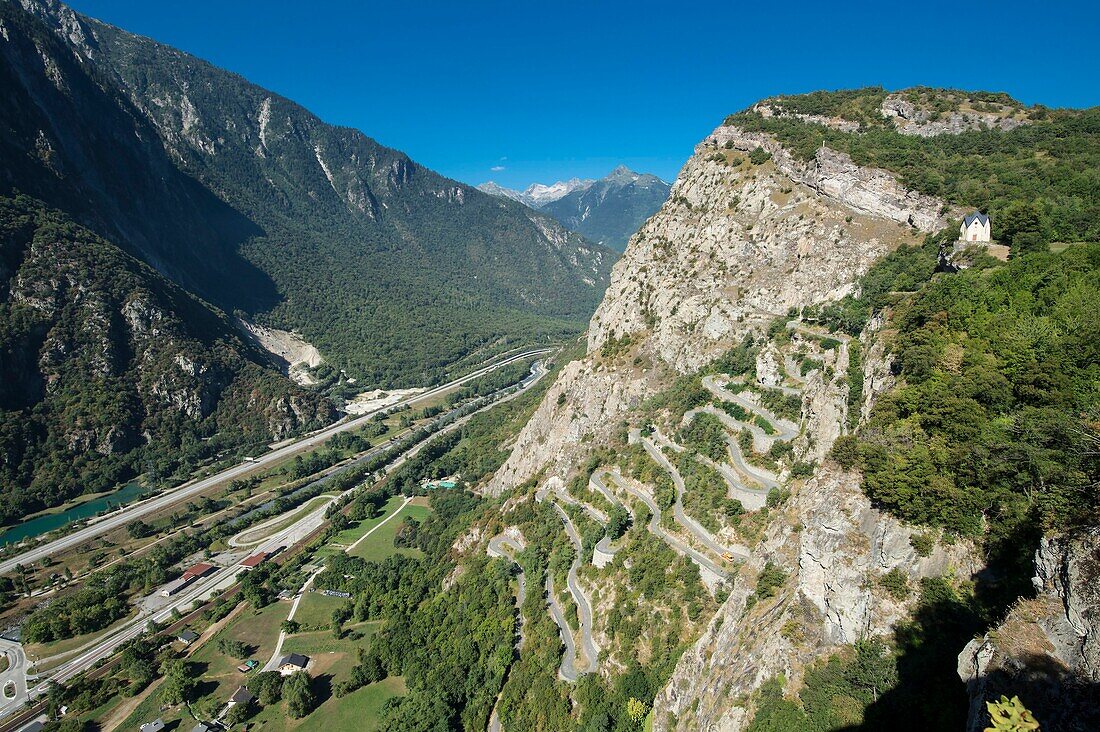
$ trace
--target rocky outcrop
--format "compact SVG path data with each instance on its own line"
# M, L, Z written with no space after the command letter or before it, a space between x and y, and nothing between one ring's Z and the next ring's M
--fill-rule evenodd
M998 628L968 644L959 657L959 675L967 685L971 700L968 730L981 730L989 722L984 701L1017 695L1033 713L1045 732L1073 732L1100 729L1100 610L1100 529L1094 528L1078 535L1044 538L1036 553L1034 582L1038 597L1018 603Z
M901 243L917 243L922 231L905 223L910 217L933 229L942 202L906 193L887 173L850 167L845 180L860 194L827 196L820 190L835 185L809 175L770 138L748 136L723 125L699 145L681 172L668 202L635 235L614 269L606 296L590 322L587 358L566 367L516 442L511 456L487 488L493 494L544 471L565 478L591 440L606 440L628 410L681 374L693 372L725 352L749 333L759 333L790 308L842 298L873 261ZM762 144L773 153L772 160L755 166L741 152Z
M806 665L826 654L830 648L874 635L886 635L909 610L912 599L898 601L882 588L878 579L897 567L912 584L922 577L937 576L952 567L964 574L977 569L968 546L939 547L926 559L918 556L910 543L911 529L872 508L859 487L859 477L829 464L794 492L781 520L775 522L739 574L730 597L693 648L684 653L671 678L655 699L654 730L743 730L753 715L747 697L764 681L780 673L797 683ZM789 579L776 597L746 609L758 574L768 560L791 569Z
M924 108L900 95L888 95L882 106L882 115L892 121L896 129L902 134L928 137L945 134L955 135L968 131L988 129L1011 130L1030 122L1022 110L1000 105L989 104L990 110L972 108L942 113L934 109Z
M777 167L784 175L812 189L819 195L856 211L902 223L926 232L941 230L959 217L946 210L943 200L907 189L889 171L861 167L855 164L849 155L824 147L820 148L812 161L806 162L795 157L767 133L746 131L734 125L725 125L716 129L709 139L721 148L729 144L735 149L747 152L760 148L770 153Z

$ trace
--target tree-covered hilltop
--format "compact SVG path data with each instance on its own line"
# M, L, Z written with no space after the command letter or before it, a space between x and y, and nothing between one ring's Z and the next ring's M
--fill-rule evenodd
M228 317L175 285L117 247L30 198L0 199L0 486L0 522L7 522L82 494L107 490L141 472L155 480L184 474L202 460L241 445L256 445L326 424L336 417L333 407L320 396L294 386L238 333Z
M848 153L857 164L893 171L907 187L991 214L994 240L1025 246L1056 241L1094 241L1100 239L1100 107L1081 110L1027 107L1003 94L915 88L891 94L878 87L852 91L826 92L774 98L727 118L727 124L771 134L796 156L809 161L822 145ZM887 97L907 106L909 113L928 126L954 115L968 115L962 130L935 134L905 134L893 118L882 111ZM760 112L762 105L773 111L769 117ZM1011 130L997 126L1012 119Z
M1100 301L1100 244L1072 246L1059 253L1034 253L1012 259L1006 264L933 277L895 305L891 316L892 342L900 384L877 401L868 421L854 437L839 440L833 451L842 462L862 468L866 493L880 505L908 521L935 526L960 535L984 536L991 553L1018 562L1016 583L1026 586L1036 536L1043 531L1064 531L1094 522L1100 514L1100 464L1094 447L1100 439L1100 320L1094 304ZM915 269L926 270L928 253L908 249L872 270L872 279L883 271L905 271L895 263L907 260Z
M42 3L28 13L16 3L2 3L0 14L12 40L0 47L0 85L11 90L0 121L13 132L0 142L0 190L17 188L63 210L205 300L268 325L298 330L337 367L362 381L392 386L418 384L438 378L467 356L475 360L512 345L558 339L581 331L604 291L614 254L569 232L549 218L438 175L355 130L330 126L294 103L187 54L78 15L58 3Z

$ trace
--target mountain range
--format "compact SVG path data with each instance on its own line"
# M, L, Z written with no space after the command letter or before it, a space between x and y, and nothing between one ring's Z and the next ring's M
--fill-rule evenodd
M589 240L609 247L620 252L624 251L628 240L648 218L656 212L668 197L671 186L654 175L636 173L624 166L618 166L601 180L574 178L549 185L533 184L523 191L509 189L490 181L477 187L485 193L519 202L550 215L568 229L584 236Z
M232 448L279 439L332 421L337 412L323 395L296 386L241 324L292 331L362 386L424 385L512 347L578 334L601 297L615 253L563 228L550 217L441 176L357 131L327 124L297 104L188 54L89 18L53 0L2 0L0 4L0 374L0 482L5 487L0 519L13 518L143 474L156 480L185 476L199 462Z
M444 177L355 130L329 125L295 103L188 54L78 14L53 0L2 2L5 32L0 77L6 100L0 112L0 191L19 190L67 213L183 287L224 310L268 326L297 330L335 366L366 382L389 386L424 383L469 357L480 358L513 342L578 333L602 293L614 254L565 230L551 219Z

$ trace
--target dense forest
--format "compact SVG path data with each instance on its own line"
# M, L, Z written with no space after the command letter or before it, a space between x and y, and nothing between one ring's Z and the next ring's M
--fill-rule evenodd
M0 485L0 521L7 522L82 494L109 490L140 473L154 484L163 479L183 479L198 463L239 446L253 446L334 420L334 408L319 395L294 386L237 333L227 316L187 293L111 244L33 199L0 199Z
M761 693L752 732L779 730L959 728L966 720L967 696L954 677L958 651L970 638L997 623L1018 598L1032 595L1033 555L1041 534L1071 532L1094 524L1100 512L1100 464L1095 447L1100 441L1099 320L1092 304L1100 300L1100 244L1077 244L1056 253L1025 250L1006 264L978 256L975 267L956 273L936 273L936 252L951 235L928 237L923 247L903 247L874 265L862 280L861 294L822 308L806 308L801 315L838 331L860 332L873 312L887 312L897 385L878 399L868 419L854 434L837 439L831 454L844 466L860 469L864 491L878 507L926 530L913 536L913 548L925 555L936 540L974 539L985 554L990 569L971 583L929 578L912 588L901 573L882 577L883 588L900 599L916 593L919 602L911 618L897 628L890 644L861 643L812 666L793 700L783 694L783 679L772 679ZM916 718L910 711L931 697L943 701Z

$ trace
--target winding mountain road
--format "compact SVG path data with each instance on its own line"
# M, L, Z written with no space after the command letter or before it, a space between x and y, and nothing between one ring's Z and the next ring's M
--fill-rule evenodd
M675 489L676 499L673 505L673 510L676 521L686 528L702 544L709 550L722 557L727 554L744 559L749 557L748 548L738 545L727 546L717 541L716 537L685 512L683 508L683 496L686 490L682 476L660 448L647 438L642 436L639 429L631 429L630 438L639 442L650 456L671 476ZM658 437L662 442L671 443L672 441L662 435Z
M764 434L766 438L772 441L776 440L787 441L797 436L799 432L799 426L790 421L779 417L765 407L737 393L730 391L713 374L702 377L702 386L719 400L737 404L747 411L760 415L772 425L776 432L772 435ZM760 427L751 423L742 422L730 416L731 420L753 431L755 440L757 430L763 433Z
M581 538L569 516L556 501L551 503L564 523L566 531L574 546L575 556L567 574L567 586L577 606L580 626L581 643L585 664L583 670L578 668L579 664L574 663L574 673L588 673L596 670L599 657L599 649L593 637L593 610L579 583L578 574L583 551Z
M697 565L702 572L710 574L714 581L720 581L726 579L728 575L724 569L720 567L708 557L695 549L685 542L667 532L661 524L662 513L652 496L645 492L636 488L627 482L622 482L624 489L627 493L643 503L650 512L650 519L647 526L648 531L665 543L677 553L687 557Z

